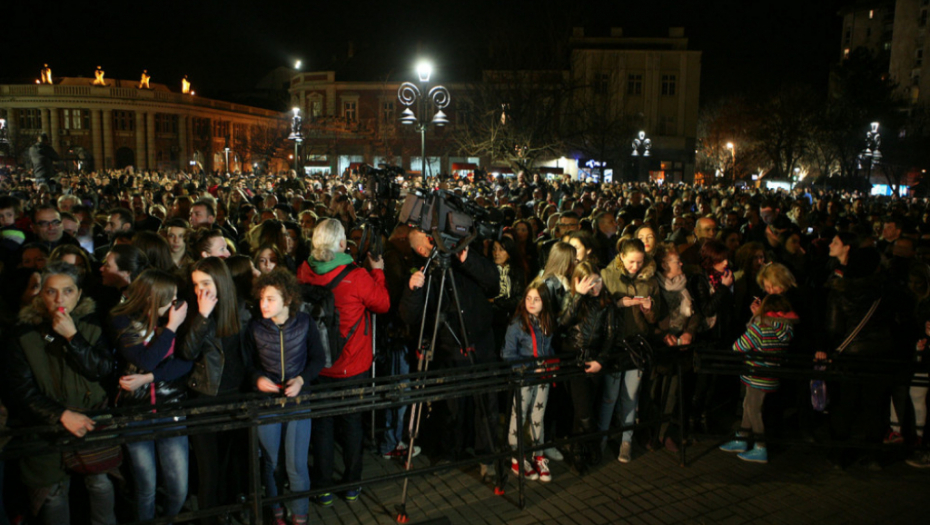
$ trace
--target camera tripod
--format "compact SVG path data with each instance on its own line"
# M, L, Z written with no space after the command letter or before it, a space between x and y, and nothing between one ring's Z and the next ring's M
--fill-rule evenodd
M475 237L475 233L462 240L454 249L448 249L439 235L434 231L434 238L437 245L428 259L423 271L428 272L435 261L441 274L439 282L439 292L435 309L436 314L428 348L424 344L432 279L427 275L425 286L426 297L423 306L418 340L419 348L426 348L419 354L417 372L427 372L435 351L439 332L444 328L449 330L460 347L461 352L467 357L471 365L475 365L474 351L469 342L465 326L458 292L452 272L451 260L454 255L464 250ZM415 403L411 408L409 427L410 437L405 468L408 472L411 468L415 441L419 433L423 408L422 403ZM451 299L457 314L461 333L457 335L442 312L447 284L451 292ZM478 394L475 399L483 416L480 431L484 431L489 444L492 448L496 448L496 442L488 420L487 405L482 395ZM408 519L406 505L409 477L405 477L401 499L401 503L396 506L398 523L406 523ZM504 471L502 459L498 459L497 464L495 494L503 494Z

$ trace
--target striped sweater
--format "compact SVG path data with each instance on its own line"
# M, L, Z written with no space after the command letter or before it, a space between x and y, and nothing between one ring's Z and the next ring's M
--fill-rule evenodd
M793 326L789 323L767 320L761 323L756 321L749 324L746 332L733 344L733 350L739 352L748 352L769 353L773 355L778 355L784 353L793 337ZM779 379L755 375L747 375L741 375L742 382L748 386L768 392L775 392L779 386ZM754 368L771 368L779 365L772 362L747 360L746 364Z

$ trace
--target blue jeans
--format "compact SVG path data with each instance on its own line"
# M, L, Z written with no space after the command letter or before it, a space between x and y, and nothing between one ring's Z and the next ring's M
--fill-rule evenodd
M270 498L279 495L274 473L277 465L282 438L284 434L285 465L290 485L290 492L302 492L310 490L310 482L308 464L308 457L311 427L311 419L306 419L258 426L258 436L262 454L262 476L266 491L266 496ZM309 513L309 501L306 497L291 501L291 509L294 515L305 516ZM273 509L279 509L280 505L274 504Z
M629 426L635 424L635 417L638 403L639 387L643 371L634 369L623 372L615 372L604 375L603 392L598 423L600 431L605 431L609 429L612 416L618 407L623 426ZM633 430L625 430L622 435L622 442L632 442ZM618 395L620 402L619 407L617 403Z
M345 468L342 479L342 483L357 482L361 480L363 457L362 453L363 433L361 413L355 413L338 416L317 419L315 423L312 436L314 453L314 481L322 488L331 486L334 466L335 442L335 426L339 426ZM322 385L329 385L339 389L340 383L350 380L363 378L369 376L366 372L361 374L341 379L319 376L318 383Z
M147 520L155 518L155 497L157 485L156 473L159 465L164 478L164 487L168 497L165 506L165 516L174 516L179 513L188 495L189 448L187 436L178 436L143 442L129 443L126 446L129 455L136 487L138 520ZM158 420L154 422L169 421L167 420Z
M384 435L379 447L381 454L386 454L396 449L397 445L403 441L404 429L404 420L408 405L402 405L402 406L391 408L385 410ZM388 375L404 375L410 373L410 367L406 357L406 349L402 352L391 352L388 362Z
M116 519L114 511L114 491L113 486L106 474L83 476L88 493L90 505L90 521L92 525L116 525ZM68 525L70 521L69 495L70 487L70 477L49 488L49 493L39 512L39 522L48 525Z

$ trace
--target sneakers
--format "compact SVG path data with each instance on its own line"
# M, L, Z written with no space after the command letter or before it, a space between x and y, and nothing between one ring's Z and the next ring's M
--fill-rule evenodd
M908 459L906 461L907 464L915 468L930 468L930 452L922 451L917 451Z
M738 458L744 461L764 464L768 462L767 453L767 449L756 444L753 448L744 452L738 454Z
M552 478L548 466L548 460L543 456L535 456L534 461L534 465L535 469L538 474L539 481L544 482L550 482Z
M904 443L904 437L898 432L893 430L889 430L888 434L886 436L883 441L883 444L900 444Z
M323 506L331 506L334 501L334 495L331 493L325 493L318 496L317 499L318 503Z
M382 454L383 459L392 459L397 458L406 459L408 452L408 446L404 442L400 442L394 449L386 453ZM421 452L421 447L417 446L413 446L412 458L418 456Z
M618 461L622 463L627 463L631 462L632 458L632 446L631 442L625 441L621 443L620 451L618 457Z
M346 491L344 496L346 501L350 503L357 501L362 491L361 487L357 488Z
M534 468L528 461L524 459L523 462L523 473L526 479L531 480L539 480L539 475ZM518 460L513 457L512 462L511 472L516 476L520 476L520 466Z
M737 435L735 439L725 443L719 446L719 449L726 452L731 452L742 453L748 451L748 444L746 438L739 435Z
M554 461L563 461L564 457L562 453L555 447L551 447L543 450L544 456Z

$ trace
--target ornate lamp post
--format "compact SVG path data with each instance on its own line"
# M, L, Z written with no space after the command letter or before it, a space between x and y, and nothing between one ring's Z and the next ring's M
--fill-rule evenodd
M439 85L428 87L432 69L431 65L426 62L422 62L417 65L418 76L422 89L412 82L404 82L398 89L398 99L402 105L406 106L400 117L400 123L407 125L414 125L421 136L421 173L425 187L426 180L425 132L429 125L443 126L450 121L442 110L450 104L450 94L446 87ZM430 120L426 120L430 104L437 109ZM417 112L416 115L410 107L417 103Z
M231 150L229 146L229 142L227 137L225 146L223 152L224 150L225 158L225 163L226 173L228 177L230 173L229 162L229 154Z
M871 173L873 165L879 163L882 158L882 154L880 150L881 142L881 138L879 130L880 122L871 122L869 130L866 135L865 148L860 155L860 170L863 164L866 160L868 164L866 180L866 185L870 184Z
M641 181L643 179L642 172L642 157L650 157L652 144L650 139L646 136L645 131L640 130L632 142L632 151L631 156L636 158L637 170L637 181Z
M291 132L288 138L290 140L294 140L294 171L299 173L299 146L303 140L302 129L301 131L302 122L302 118L300 115L300 110L298 107L294 107L291 125Z

